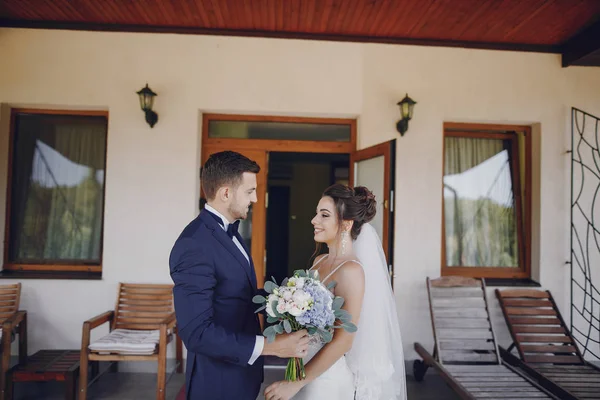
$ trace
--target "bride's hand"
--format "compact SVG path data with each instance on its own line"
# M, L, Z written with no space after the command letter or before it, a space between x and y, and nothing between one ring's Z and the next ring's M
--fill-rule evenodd
M265 400L288 400L292 398L304 385L302 381L297 381L293 382L289 381L279 381L272 384L265 389Z

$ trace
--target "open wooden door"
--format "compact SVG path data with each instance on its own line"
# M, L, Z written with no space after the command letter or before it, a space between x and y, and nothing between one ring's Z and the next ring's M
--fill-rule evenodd
M394 212L395 166L395 153L396 139L371 147L356 151L351 154L350 171L351 186L364 186L373 192L377 201L377 214L371 223L382 241L382 245L387 259L390 276L393 277Z
M266 150L250 150L237 148L212 146L203 146L202 153L202 165L206 161L211 154L227 150L235 151L249 158L257 163L261 169L257 176L257 203L252 206L247 219L241 222L239 227L239 231L251 252L251 256L254 262L257 278L257 284L260 289L264 286L265 268L266 228L266 208L267 172L268 166ZM201 195L200 208L203 208L205 201L204 195L201 189Z

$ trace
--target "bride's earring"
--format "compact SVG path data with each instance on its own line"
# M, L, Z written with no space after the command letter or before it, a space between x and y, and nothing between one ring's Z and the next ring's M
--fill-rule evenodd
M345 255L346 251L346 246L348 233L347 231L343 231L342 233L341 248L341 255Z

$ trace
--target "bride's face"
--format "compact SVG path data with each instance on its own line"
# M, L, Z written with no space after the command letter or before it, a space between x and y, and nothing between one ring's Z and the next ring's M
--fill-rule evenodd
M317 242L330 244L334 242L338 235L338 227L339 227L335 205L333 199L327 196L321 198L317 206L316 215L311 222L314 227L314 240Z

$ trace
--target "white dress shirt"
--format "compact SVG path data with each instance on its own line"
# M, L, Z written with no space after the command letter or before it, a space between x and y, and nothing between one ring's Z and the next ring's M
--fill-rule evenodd
M264 348L264 337L257 335L253 352L247 364L253 365L254 363L261 354ZM229 221L220 213L208 204L205 204L204 208L208 211L218 216L222 220L223 224L223 228L226 232L229 225ZM233 241L245 258L250 263L249 255L245 251L242 245L234 235Z

